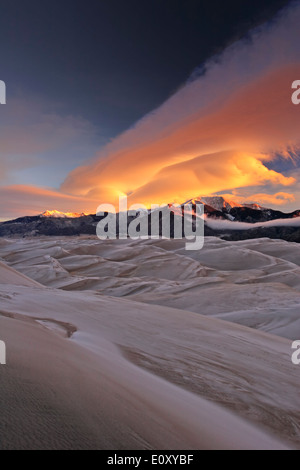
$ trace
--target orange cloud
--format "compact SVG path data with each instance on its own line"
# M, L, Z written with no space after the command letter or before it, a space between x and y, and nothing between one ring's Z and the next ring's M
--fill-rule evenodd
M261 205L269 207L270 206L281 206L290 203L295 202L295 197L293 194L284 192L278 192L274 194L256 193L246 197L240 196L235 193L227 194L221 194L226 199L232 199L236 202L241 203L257 203Z
M101 152L98 160L85 167L78 168L69 175L62 187L64 191L82 195L105 198L105 202L115 203L115 196L121 193L130 194L134 202L150 202L173 201L176 196L193 197L197 194L210 193L227 189L271 182L289 185L295 181L268 169L262 162L271 159L271 153L280 148L299 143L299 126L300 110L291 104L289 85L298 72L300 66L292 64L278 70L273 70L263 77L237 91L216 109L211 110L207 109L207 115L194 115L177 126L171 127L150 142L131 146L120 151L109 153L103 160Z
M57 191L33 186L19 185L13 185L11 186L4 186L0 187L0 212L2 220L27 215L36 215L43 212L47 209L51 209L56 208L64 212L79 212L96 213L97 201L90 199L63 194Z
M158 203L181 202L197 196L223 192L233 193L237 189L249 192L249 188L256 188L251 198L256 196L267 204L277 204L291 203L294 191L300 207L299 173L287 177L278 171L270 170L267 166L278 152L285 158L289 158L291 149L296 153L300 146L300 106L293 105L291 101L292 92L291 85L299 77L300 65L300 3L296 2L276 20L255 30L246 41L237 42L225 50L217 59L213 59L204 65L205 73L195 80L185 85L159 108L99 151L95 158L70 173L65 180L59 192L46 193L41 190L39 198L34 201L32 189L0 188L0 193L20 202L22 196L31 211L38 209L43 201L43 209L48 208L71 212L87 211L94 212L99 203L118 204L119 194L129 195L129 203ZM288 192L283 191L287 187L293 188ZM18 210L15 204L13 210Z
M135 202L144 201L145 205L149 205L153 202L171 202L181 203L192 195L194 197L219 192L220 188L243 187L252 186L253 184L262 185L267 182L289 186L295 182L294 177L286 177L272 170L268 170L259 159L264 157L256 154L246 154L239 152L228 151L205 155L196 158L191 161L185 162L167 167L160 171L152 181L138 189L134 194L129 197L129 202Z
M225 50L221 56L205 64L205 74L182 88L159 108L101 150L93 160L71 172L62 185L62 190L68 193L89 197L97 197L100 202L115 203L119 194L128 194L133 202L147 203L170 202L183 198L192 198L196 195L223 191L249 186L271 184L286 186L294 184L295 180L268 169L265 163L272 159L276 152L281 152L283 158L289 155L287 149L299 148L300 140L299 130L300 108L291 103L291 85L298 76L300 68L300 53L298 45L300 41L300 5L299 1L272 23L255 30L248 42L240 41Z

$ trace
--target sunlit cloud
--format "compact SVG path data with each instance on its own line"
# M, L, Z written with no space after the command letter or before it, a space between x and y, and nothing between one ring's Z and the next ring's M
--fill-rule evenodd
M143 118L133 127L100 149L94 158L85 160L88 155L93 155L92 148L87 142L94 140L94 129L83 120L71 116L62 118L54 112L41 113L26 108L22 102L16 102L0 131L0 166L6 179L1 181L6 187L0 188L2 218L8 214L31 214L53 209L70 212L94 212L100 203L118 204L119 195L128 195L128 203L140 203L144 204L182 202L201 195L228 194L244 200L287 209L300 204L299 171L295 170L287 173L274 166L279 158L293 160L297 166L300 143L300 107L291 104L292 82L300 77L300 2L296 1L284 10L277 18L255 30L244 40L237 42L204 64L201 75L183 86L159 108ZM52 185L42 180L37 188L33 188L31 178L31 166L36 166L35 157L43 166L43 178L49 178L52 171L67 176L59 190L44 190L39 187ZM17 167L12 163L20 151L24 157L24 167L29 169L23 186L11 185L20 181L7 179ZM54 164L49 169L49 152L55 148ZM78 166L70 172L63 162ZM19 120L13 121L17 113Z
M236 192L234 193L228 193L230 194L223 193L222 196L226 199L233 200L241 204L256 203L263 206L270 207L283 206L289 203L293 203L297 200L293 194L285 192L278 192L274 194L260 193L254 193L246 197L242 196Z

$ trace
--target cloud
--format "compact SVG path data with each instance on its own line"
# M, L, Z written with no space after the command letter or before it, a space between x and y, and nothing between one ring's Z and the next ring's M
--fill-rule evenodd
M279 155L286 159L292 158L297 162L300 145L299 123L300 119L300 106L291 104L292 82L299 78L300 62L300 2L296 1L284 10L276 19L253 31L247 38L232 45L220 55L209 60L202 68L202 75L186 84L155 111L146 116L130 129L102 148L93 159L85 160L100 145L93 126L80 117L64 116L58 105L51 106L39 99L12 97L0 112L0 178L3 185L0 189L0 216L6 218L27 214L32 216L49 208L68 212L94 212L100 203L118 204L118 196L126 193L129 197L128 203L158 203L181 202L198 196L219 193L231 195L233 199L287 208L300 206L300 169L285 172L275 165ZM63 177L69 173L59 190L44 189ZM71 166L81 165L85 164L70 172ZM38 180L39 187L32 186Z
M282 191L282 184L273 182L274 183L266 183L263 187L263 192L261 186L257 184L248 187L236 188L229 192L227 191L221 191L217 194L222 196L227 199L242 203L251 203L256 202L264 206L289 212L300 208L300 168L296 168L292 163L288 165L289 169L284 171L284 176L288 178L288 181L295 181L290 185L286 186L284 191Z
M77 168L68 175L62 186L63 191L71 194L96 198L101 202L115 203L119 194L130 194L129 201L149 204L159 202L178 202L195 196L257 185L273 185L284 187L295 184L295 180L268 168L267 164L279 153L285 158L289 156L288 149L299 148L300 142L299 128L300 108L291 103L291 83L299 77L300 55L299 45L300 37L300 2L295 2L272 22L257 29L245 41L239 41L205 64L205 73L183 87L158 109L144 118L128 131L103 148L94 159Z
M241 196L238 192L235 192L227 194L225 193L221 195L228 200L233 200L236 202L243 204L248 203L257 203L261 205L269 207L272 206L280 206L295 202L296 198L293 194L285 192L278 192L274 194L260 193L255 193L248 196Z
M58 209L64 212L80 212L95 213L97 208L97 201L88 198L84 198L63 194L60 192L53 190L35 186L17 185L13 185L9 186L0 186L0 215L2 220L5 220L26 215L37 215L43 212L47 209Z
M62 107L58 104L50 103L34 97L11 96L5 105L0 108L0 181L6 183L21 179L24 183L25 175L21 170L30 169L33 175L32 180L36 181L39 177L49 183L49 173L55 168L56 176L62 174L59 184L69 170L87 157L93 154L99 142L96 138L96 130L92 124L79 116L63 115Z
M162 170L157 174L155 179L135 192L135 196L137 200L150 204L152 199L156 200L160 199L164 202L169 203L169 198L172 193L172 201L179 203L188 199L191 194L194 197L216 192L220 191L220 187L249 186L254 184L262 185L266 182L284 186L289 186L295 183L294 177L287 177L273 170L268 170L261 161L262 155L243 153L235 151L225 151L201 156L190 161L170 166ZM186 182L186 185L180 184L182 180Z

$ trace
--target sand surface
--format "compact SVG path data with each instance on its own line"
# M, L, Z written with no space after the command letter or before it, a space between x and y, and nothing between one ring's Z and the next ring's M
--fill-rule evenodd
M291 339L300 339L300 245L269 239L227 242L214 238L207 239L204 248L197 252L185 251L183 241L116 241L100 242L97 238L81 238L0 240L0 337L7 345L7 365L0 365L0 449L30 448L69 449L146 449L273 448L300 447L300 414L299 403L300 367L291 363Z

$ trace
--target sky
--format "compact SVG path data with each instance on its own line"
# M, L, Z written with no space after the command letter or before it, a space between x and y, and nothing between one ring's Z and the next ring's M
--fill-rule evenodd
M44 1L28 0L0 0L0 51L1 57L0 80L5 81L7 90L6 104L0 106L0 220L52 210L95 213L98 205L105 203L118 204L119 195L127 195L129 202L145 204L181 202L202 195L221 194L238 202L254 202L286 211L300 208L299 122L300 107L291 103L291 83L300 78L300 2L241 0L237 1L157 0L85 0Z

